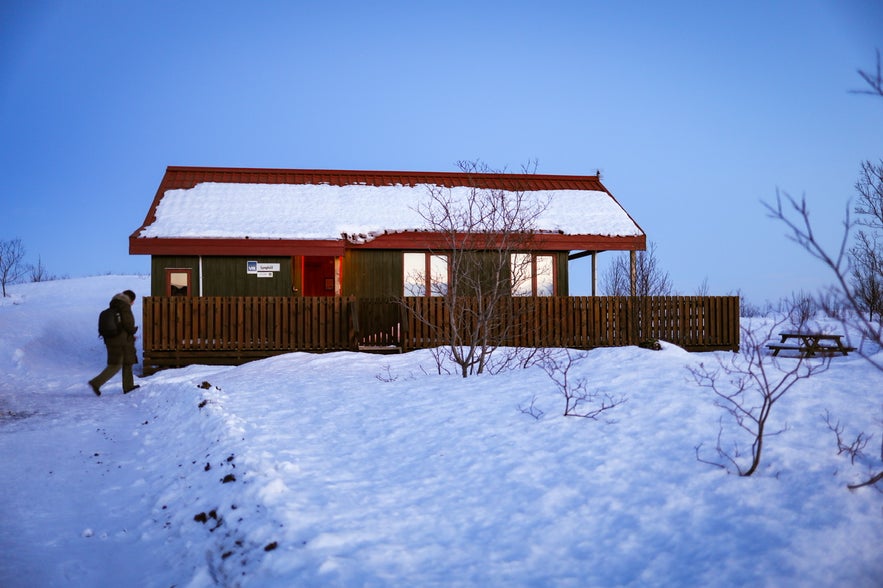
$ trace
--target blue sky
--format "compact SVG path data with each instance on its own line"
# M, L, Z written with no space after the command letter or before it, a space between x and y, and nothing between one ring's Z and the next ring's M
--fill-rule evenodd
M150 271L147 256L128 256L128 236L141 224L167 165L452 171L458 159L478 159L513 172L535 158L540 173L589 174L600 168L604 183L645 230L678 292L692 295L705 279L712 294L742 293L757 304L826 283L824 271L784 237L784 227L767 218L760 202L774 200L777 189L808 198L821 237L833 245L862 160L883 158L883 100L849 92L863 87L856 70L875 68L875 49L883 50L883 4L874 0L703 2L348 2L147 2L5 0L0 6L0 239L21 238L32 262L39 256L50 273L73 276ZM588 294L588 260L572 264L572 294Z

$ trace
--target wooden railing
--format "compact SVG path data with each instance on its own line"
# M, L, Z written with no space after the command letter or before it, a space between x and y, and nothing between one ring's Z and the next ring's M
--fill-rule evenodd
M587 348L633 345L652 339L668 341L691 350L739 349L739 298L734 296L722 297L516 297L503 300L499 309L500 319L490 328L502 331L499 337L500 344L518 347L558 347ZM448 319L449 315L442 298L409 298L404 300L408 310L405 314L406 324L402 330L402 345L405 349L437 346L449 343L448 333L441 327Z
M148 297L143 299L143 347L145 372L164 366L178 366L192 363L235 364L254 359L294 351L380 350L384 349L409 350L450 344L448 322L450 310L442 298L366 299L331 297ZM737 296L719 297L514 297L503 300L490 324L497 344L519 347L561 347L584 348L632 345L651 339L661 339L692 350L739 349L739 301Z
M143 364L146 371L152 371L151 366L179 366L193 363L232 364L292 351L327 351L351 349L353 337L350 327L349 299L334 297L145 297L143 301Z

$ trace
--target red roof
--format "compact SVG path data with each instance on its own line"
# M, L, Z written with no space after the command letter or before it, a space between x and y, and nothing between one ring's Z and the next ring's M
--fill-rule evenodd
M170 189L188 189L204 182L257 184L295 184L370 185L374 186L432 184L447 187L462 186L513 191L560 190L590 190L607 192L597 175L587 176L493 173L336 170L189 167L169 166L159 188L160 194Z

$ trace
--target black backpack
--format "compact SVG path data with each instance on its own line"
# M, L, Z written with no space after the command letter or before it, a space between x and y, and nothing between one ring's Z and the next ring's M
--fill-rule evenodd
M115 337L120 333L121 329L120 325L121 321L120 315L118 311L110 307L105 309L99 314L98 325L98 330L99 336L105 339Z

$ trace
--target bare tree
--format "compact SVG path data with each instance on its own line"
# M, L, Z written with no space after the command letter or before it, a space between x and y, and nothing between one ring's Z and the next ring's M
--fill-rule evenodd
M836 251L829 251L818 240L813 229L805 197L799 200L777 192L775 204L764 203L770 217L783 223L788 231L788 237L826 268L833 280L833 285L818 295L817 300L829 316L839 318L847 333L854 332L878 349L883 345L883 325L879 312L877 283L881 283L879 241L883 227L883 159L878 165L865 161L856 188L859 194L859 202L854 211L859 217L858 221L852 220L848 206L843 221L843 236ZM878 50L875 72L858 71L869 88L856 92L883 98L883 74ZM865 353L863 345L857 345L857 352L876 369L883 371L883 363L875 352ZM849 485L851 489L883 482L883 471L878 471L863 482ZM855 228L859 227L856 245L850 248L850 238ZM883 462L883 446L881 446L880 462ZM838 448L842 444L838 435ZM879 320L873 320L875 312Z
M25 250L20 239L16 239L0 241L0 289L2 289L2 296L7 298L7 285L17 283L27 273L27 267L23 262L25 254Z
M777 193L776 206L766 204L771 217L784 223L790 232L789 237L820 262L828 269L834 280L835 284L817 296L818 303L824 307L828 315L839 319L847 333L852 332L858 333L862 340L869 342L878 350L883 344L883 323L873 318L859 292L850 285L850 277L854 275L848 254L848 245L851 229L856 225L850 220L848 208L843 223L843 236L837 253L831 253L824 248L815 236L809 217L809 211L805 198L798 201L785 194L785 203ZM883 371L883 363L877 354L865 351L865 345L858 344L856 352L877 369ZM883 470L871 475L865 482L849 485L850 490L883 481ZM881 451L881 462L883 462L883 451Z
M696 289L694 295L700 297L704 297L709 296L710 290L707 275Z
M814 322L819 306L813 295L802 291L796 292L792 292L790 298L779 301L779 312L788 317L792 324L800 325L810 330L817 330L818 325Z
M431 326L447 341L446 348L463 377L481 373L486 369L493 353L513 327L512 317L506 317L501 311L504 301L512 296L513 287L528 281L534 266L530 255L520 254L541 239L536 224L538 218L548 205L548 201L522 191L508 191L477 186L462 190L440 186L432 186L427 203L416 209L423 219L427 230L442 235L445 244L432 254L445 260L447 279L430 275L429 283L434 295L443 297L446 309L444 325L421 315L416 305L409 307L418 319ZM465 173L488 173L492 171L481 162L461 161L457 164ZM532 173L536 163L533 168L525 167L525 173Z
M696 447L697 460L729 470L734 469L741 476L752 476L759 466L766 440L787 430L786 424L774 430L770 429L772 411L777 402L799 381L826 370L831 357L816 359L773 357L768 354L765 345L784 324L783 319L771 325L767 331L759 332L745 325L741 329L740 353L717 357L717 367L708 367L703 363L689 369L695 381L701 386L711 389L715 396L715 404L722 409L736 428L736 437L732 442L724 443L725 423L722 416L715 450L717 456L711 460L700 455L702 444Z
M28 273L31 282L41 282L50 281L58 279L54 274L49 273L46 267L42 263L42 259L38 256L37 264L33 265L28 265Z
M855 292L856 299L860 302L870 321L876 315L879 322L883 317L883 266L883 261L880 257L880 246L875 238L869 237L867 233L860 231L856 237L857 243L851 251L853 265L850 274L851 282Z
M668 272L664 271L659 263L656 253L656 244L651 242L646 251L638 251L636 255L636 296L667 296L672 294L673 288ZM629 256L625 254L616 257L605 273L602 279L602 288L607 295L614 296L627 296L631 293L630 268Z
M876 313L879 322L883 310L883 159L877 164L867 161L862 163L859 180L854 184L860 199L854 209L856 216L856 243L850 250L851 265L850 272L851 284L854 289L856 298L863 306L871 321Z

